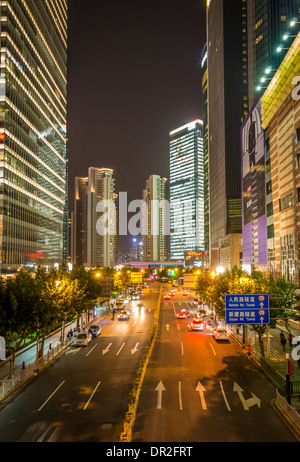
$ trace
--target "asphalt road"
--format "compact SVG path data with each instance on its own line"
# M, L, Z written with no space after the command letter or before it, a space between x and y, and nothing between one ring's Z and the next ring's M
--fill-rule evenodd
M153 324L153 314L157 304L158 294L143 295L140 300L130 302L127 306L131 318L127 321L110 320L110 316L102 321L102 334L86 347L69 347L66 352L40 373L27 385L0 404L0 442L118 442L123 428L123 422L128 406L128 398L142 356L149 339Z
M191 332L188 326L193 318L192 313L195 309L192 298L178 294L170 300L165 300L161 312L159 332L147 370L139 402L133 434L133 442L180 442L297 442L295 438L276 412L272 404L275 397L275 389L262 372L258 369L233 340L226 342L215 341L209 328L202 332ZM191 313L191 317L185 320L175 319L175 313L184 307Z

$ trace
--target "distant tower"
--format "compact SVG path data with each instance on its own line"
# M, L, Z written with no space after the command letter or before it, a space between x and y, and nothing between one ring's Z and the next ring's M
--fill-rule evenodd
M88 171L88 189L87 212L87 266L91 268L100 267L114 267L117 263L117 214L111 213L116 207L115 181L113 177L113 170L110 169L90 167ZM104 224L107 228L108 232L103 235L99 233L98 222L104 212L108 217L108 222ZM101 212L97 211L97 206L101 201L105 201L111 205L112 209Z
M143 236L143 261L153 261L162 262L166 260L166 235L168 231L166 228L166 208L166 186L167 180L157 175L152 175L146 182L146 187L143 192L143 199L147 206L147 231Z

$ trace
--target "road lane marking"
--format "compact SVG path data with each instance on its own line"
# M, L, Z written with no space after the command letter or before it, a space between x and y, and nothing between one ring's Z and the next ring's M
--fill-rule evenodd
M110 343L105 350L102 350L102 355L105 355L108 351L109 353L110 348L112 345L112 343Z
M61 387L65 382L65 381L64 379L61 383L48 398L42 405L38 410L39 413L43 408L49 401L54 395Z
M178 323L177 326L178 331L180 331L180 325Z
M114 327L118 322L119 321L114 321L116 322L111 326Z
M216 356L216 353L214 349L212 344L210 342L210 345L215 356Z
M181 351L182 357L184 354L184 347L182 342L181 344Z
M101 381L99 381L92 393L89 399L83 409L84 410L86 410L94 395L98 388L101 383Z
M237 392L242 404L245 411L249 411L250 407L254 406L258 406L260 409L261 404L261 400L256 396L252 393L252 398L249 398L247 401L244 397L243 394L244 390L235 382L234 383L233 391Z
M136 319L133 325L134 328L135 326L137 322L137 321Z
M136 343L135 347L133 348L135 349L131 349L131 353L132 355L136 353L138 350L139 343Z
M199 394L201 402L202 408L203 410L207 410L207 407L204 395L204 392L206 392L206 390L203 385L199 381L197 385L196 392L199 392Z
M163 391L167 391L166 390L162 382L160 382L156 388L155 391L158 391L157 405L157 409L160 410L162 409L162 395Z
M119 350L116 354L117 357L123 348L125 344L124 342Z
M89 351L86 355L86 357L93 351L98 344L95 344L93 348L89 350Z
M225 403L227 407L228 411L231 411L231 409L228 403L223 387L222 381L219 381L221 389Z
M176 311L174 302L172 302L174 313L176 316Z
M180 410L183 410L182 399L182 395L181 391L182 393L181 386L181 381L179 381L179 404Z

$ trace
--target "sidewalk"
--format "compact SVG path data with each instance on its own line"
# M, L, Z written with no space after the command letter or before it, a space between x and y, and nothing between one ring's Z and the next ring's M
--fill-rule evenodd
M9 380L10 364L10 358L0 362L0 402L21 385L29 379L65 350L68 346L72 344L73 339L61 341L61 329L58 329L45 339L44 350L44 356L38 360L36 360L37 352L37 346L36 342L16 352L14 368L14 377ZM102 316L92 319L80 327L83 329L94 323L98 323L102 320ZM72 328L72 330L77 328L77 321L65 325L65 336Z

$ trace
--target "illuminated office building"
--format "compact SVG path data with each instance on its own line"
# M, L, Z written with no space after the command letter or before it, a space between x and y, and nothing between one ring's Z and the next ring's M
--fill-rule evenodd
M179 261L184 259L185 252L204 251L204 170L203 147L203 121L196 120L170 132L170 252L171 260Z
M223 266L229 268L240 262L242 231L241 165L240 144L240 130L243 118L248 115L248 65L247 42L247 2L243 0L210 0L207 4L207 100L208 128L209 182L209 199L210 209L209 213L210 251L210 260L212 267ZM227 247L226 255L232 255L231 262L221 256Z
M20 268L33 268L40 264L49 268L66 262L67 238L67 167L66 132L67 40L67 0L54 0L47 2L36 0L8 0L0 2L0 32L1 36L0 83L0 272L4 273L13 272Z
M275 72L281 63L284 53L284 49L289 48L293 41L293 37L299 32L300 5L299 0L247 0L247 4L248 12L247 16L248 26L248 57L249 79L249 107L251 107L264 92ZM291 27L292 20L296 23Z

